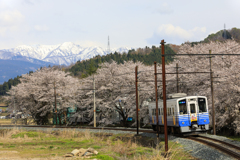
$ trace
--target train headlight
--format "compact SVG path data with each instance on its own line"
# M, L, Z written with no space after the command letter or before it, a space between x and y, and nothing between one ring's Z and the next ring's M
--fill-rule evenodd
M206 122L206 120L203 121Z
M181 123L184 124L184 122Z

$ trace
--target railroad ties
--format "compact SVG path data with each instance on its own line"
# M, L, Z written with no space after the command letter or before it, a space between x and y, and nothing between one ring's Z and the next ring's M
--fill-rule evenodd
M240 159L240 147L223 141L219 140L204 136L200 136L196 137L186 137L186 138L191 140L200 142L212 147L213 147L229 155L238 159Z

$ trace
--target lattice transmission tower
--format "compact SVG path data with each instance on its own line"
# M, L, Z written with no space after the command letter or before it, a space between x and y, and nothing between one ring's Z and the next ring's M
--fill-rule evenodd
M107 51L108 53L106 54L110 54L110 44L109 35L108 37L108 46Z
M224 23L224 39L227 39L226 30L226 25Z

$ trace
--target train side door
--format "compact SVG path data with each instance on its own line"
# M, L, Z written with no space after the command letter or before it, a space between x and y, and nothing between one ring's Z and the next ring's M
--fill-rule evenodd
M198 120L197 115L197 107L196 102L191 102L189 103L190 113L190 117L191 123Z
M209 117L207 107L207 102L205 98L201 97L199 98L198 99L198 125L210 124L209 123Z

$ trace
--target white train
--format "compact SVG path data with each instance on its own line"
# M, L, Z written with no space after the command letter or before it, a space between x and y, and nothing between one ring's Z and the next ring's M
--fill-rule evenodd
M185 94L181 93L177 93L177 94L168 95L170 99L167 99L167 120L168 132L170 132L174 134L191 133L198 133L205 132L210 129L209 128L209 116L207 98L204 96L188 96ZM156 131L156 102L150 102L148 106L149 108L149 119L150 123L155 131ZM164 128L163 105L163 101L159 99L158 104L158 114L159 112L158 121L160 133L164 133Z

